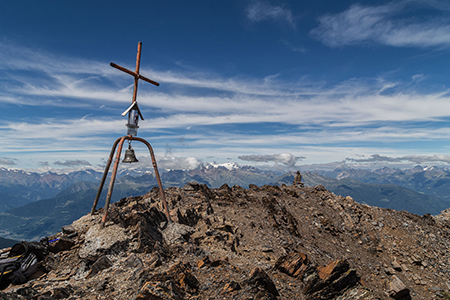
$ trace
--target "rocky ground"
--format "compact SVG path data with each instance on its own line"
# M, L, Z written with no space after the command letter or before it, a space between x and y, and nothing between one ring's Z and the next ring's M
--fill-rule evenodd
M100 228L102 209L95 216L87 215L74 222L50 239L61 238L49 246L50 252L32 279L21 285L11 285L0 293L0 299L272 299L450 299L450 263L449 259L450 213L445 211L438 216L418 215L359 204L349 197L336 196L321 186L309 188L296 181L292 186L251 186L247 190L238 186L210 189L205 185L191 183L182 188L170 188L165 191L171 211L172 222L168 222L161 206L158 189L154 189L145 195L123 199L112 206L105 228Z

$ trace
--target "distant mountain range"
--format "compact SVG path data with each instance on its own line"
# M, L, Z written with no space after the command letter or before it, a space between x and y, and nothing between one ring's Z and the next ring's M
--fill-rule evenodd
M53 172L41 173L28 172L21 170L2 168L0 166L0 213L38 200L52 198L62 191L80 182L99 182L102 177L103 173L92 169L86 169L66 174L58 174ZM164 187L177 186L181 186L190 181L196 181L200 183L205 183L212 187L218 187L224 183L231 185L235 185L248 186L249 183L260 185L268 183L276 175L270 172L265 172L252 167L245 166L241 167L233 163L229 163L221 165L206 165L202 168L194 171L170 170L160 170L164 183ZM140 168L132 169L119 169L117 178L123 182L127 182L131 184L141 183L145 183L150 186L156 184L156 180L153 175L153 170L149 170Z
M443 167L429 166L431 167L423 167L418 165L413 168L401 170L400 169L384 167L376 170L368 170L354 169L343 166L332 171L324 172L315 172L323 176L339 179L350 178L366 183L385 184L393 184L424 194L436 196L444 200L450 201L450 169Z
M394 209L399 211L403 210L420 215L427 213L434 215L438 214L443 210L450 207L450 202L435 196L423 194L398 185L391 184L366 183L350 178L346 178L338 179L322 176L315 173L307 172L303 174L303 178L306 185L313 186L321 184L337 195L346 196L350 196L358 202L374 206Z
M51 198L63 190L81 181L97 181L101 179L102 174L93 170L84 170L73 172L69 174L57 174L52 172L42 173L44 174L27 172L20 170L0 168L0 212L24 205L38 200Z
M66 174L47 173L41 174L0 168L0 236L15 239L35 240L59 231L62 226L70 223L84 214L89 213L96 194L102 173L91 169L82 170ZM337 195L350 196L358 202L370 205L408 211L420 215L427 213L435 215L450 206L450 170L442 168L427 168L417 167L413 169L405 170L385 168L373 171L339 168L333 171L302 172L303 180L306 186L322 185ZM195 181L216 189L225 183L230 186L237 185L247 188L249 184L261 185L292 185L294 173L281 174L276 172L264 171L252 167L227 164L225 165L208 165L196 170L160 170L164 188L175 186L183 187L187 182ZM156 180L153 174L143 169L129 169L121 171L115 185L112 197L113 203L125 197L143 195L156 185ZM98 206L103 207L108 183L106 183Z

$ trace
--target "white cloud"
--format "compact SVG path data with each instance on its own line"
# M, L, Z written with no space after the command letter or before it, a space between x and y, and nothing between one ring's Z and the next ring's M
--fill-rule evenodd
M300 47L292 45L290 42L284 39L279 40L289 49L294 52L306 53L307 51L307 49L303 47Z
M12 166L17 164L15 163L19 160L15 158L4 157L0 157L0 165L3 165Z
M0 70L7 71L15 70L34 71L39 71L48 74L94 74L113 76L117 74L113 69L103 62L94 61L86 59L82 59L74 57L60 56L54 54L38 48L26 48L9 41L7 42L3 40L0 43Z
M67 167L82 166L91 166L91 164L86 160L66 160L64 161L57 161L53 163L54 165Z
M294 155L290 153L279 153L281 154L265 155L244 155L237 157L240 159L245 161L260 162L274 162L278 164L279 163L283 164L289 167L294 167L297 161L300 161L306 157L297 157Z
M268 21L266 20L281 22L286 23L290 26L295 29L296 25L295 24L295 20L291 10L280 6L274 6L264 2L256 1L249 5L246 10L247 18L252 21L255 22Z
M410 162L418 164L427 163L445 163L450 164L450 155L446 155L442 154L438 155L410 155L397 157L385 156L377 154L374 154L367 158L357 158L359 159L351 158L346 158L346 161L357 162L371 163L378 162Z
M163 169L182 170L191 170L198 169L202 164L200 160L194 157L179 157L169 156L166 156L162 157L158 157L158 166Z
M64 141L64 140L79 137L85 137L90 138L104 134L117 134L125 131L125 120L116 120L112 121L107 119L100 119L84 118L85 117L77 119L68 119L64 120L54 119L41 119L40 123L14 122L10 122L0 126L0 129L3 129L3 136L14 137L14 139L51 139L55 138Z
M359 4L352 5L349 9L341 13L324 15L319 18L319 26L311 31L311 35L325 44L331 47L336 47L369 43L378 43L391 46L400 47L430 47L443 46L448 47L450 44L450 16L417 20L417 18L407 17L404 13L412 10L415 2L427 7L448 12L448 6L438 5L437 1L428 3L423 1L395 1L385 5L377 6L366 6Z

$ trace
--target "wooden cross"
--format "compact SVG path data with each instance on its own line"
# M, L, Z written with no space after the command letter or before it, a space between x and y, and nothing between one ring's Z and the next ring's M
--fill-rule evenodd
M141 79L150 83L154 85L159 86L159 83L145 77L139 74L140 66L140 60L141 54L142 42L138 42L138 49L136 61L136 71L134 72L131 71L112 62L109 64L113 67L133 76L134 78L134 89L133 94L132 103L133 105L136 101L137 96L138 80Z

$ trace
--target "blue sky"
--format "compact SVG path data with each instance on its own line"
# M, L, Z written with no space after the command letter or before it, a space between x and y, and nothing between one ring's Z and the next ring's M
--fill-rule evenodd
M131 103L133 77L108 66L111 61L134 71L138 41L142 42L141 74L160 83L159 88L142 81L139 85L138 102L145 119L140 124L138 135L152 143L160 166L170 168L194 168L205 162L248 164L301 169L311 165L341 162L358 165L382 165L449 164L450 126L450 2L436 0L370 1L114 1L0 1L0 166L30 169L67 168L104 165L114 140L126 133L126 119L120 115ZM146 163L146 150L138 143L133 143L139 159Z

